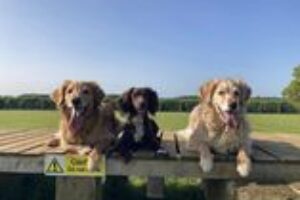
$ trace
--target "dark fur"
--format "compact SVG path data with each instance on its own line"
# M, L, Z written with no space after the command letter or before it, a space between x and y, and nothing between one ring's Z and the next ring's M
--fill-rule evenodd
M120 99L119 102L120 107L123 112L125 113L129 113L132 117L136 115L137 113L137 111L133 104L133 96L132 98L133 93L138 92L142 93L144 97L145 101L147 101L147 110L148 110L150 114L155 115L155 114L158 110L159 103L158 100L158 96L156 92L153 89L149 88L130 88L129 90L124 93L123 94Z
M126 162L130 160L132 156L132 152L143 149L144 150L148 150L156 152L160 149L161 138L158 136L159 128L155 121L149 115L155 115L158 109L158 97L156 92L150 88L131 88L124 93L121 97L119 101L120 108L124 114L128 114L128 120L123 129L122 134L117 145L117 149ZM143 135L142 139L138 142L135 141L134 137L136 133L136 128L132 120L139 115L143 117ZM139 114L139 111L136 104L133 102L137 101L137 98L141 98L143 101L143 114Z

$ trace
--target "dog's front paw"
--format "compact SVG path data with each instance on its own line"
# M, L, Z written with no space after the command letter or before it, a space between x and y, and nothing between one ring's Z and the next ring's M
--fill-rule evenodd
M87 167L88 171L92 172L100 170L99 169L99 161L95 160L93 160L90 156L88 159Z
M238 162L236 170L237 170L238 174L242 177L246 177L250 174L251 168L251 163L250 159L245 159L245 160Z
M97 151L98 150L94 149L89 153L87 167L89 171L99 171L100 166L100 162L101 156Z
M64 148L64 153L69 154L78 154L78 149L77 148L69 147L65 149Z
M206 173L211 171L213 167L213 159L209 157L201 157L199 164L203 172Z
M47 146L49 147L53 147L52 148L60 146L60 139L58 138L52 138L51 140L47 142Z
M79 155L89 155L92 151L93 150L89 147L83 147L79 149L78 152Z

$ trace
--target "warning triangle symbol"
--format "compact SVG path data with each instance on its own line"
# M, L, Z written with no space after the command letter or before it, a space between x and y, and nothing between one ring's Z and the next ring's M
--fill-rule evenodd
M64 171L60 164L57 160L56 158L53 158L49 165L48 166L46 170L47 173L63 173Z

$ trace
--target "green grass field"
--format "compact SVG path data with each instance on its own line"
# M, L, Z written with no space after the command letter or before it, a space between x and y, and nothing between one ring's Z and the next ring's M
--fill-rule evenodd
M46 128L53 129L57 128L59 115L57 111L0 111L0 129L23 129ZM300 133L300 115L292 114L249 114L248 116L252 126L254 132L271 133ZM157 120L163 130L175 130L183 128L186 126L187 122L188 113L159 113L157 116Z
M248 118L251 124L253 131L263 133L300 133L300 114L248 114ZM166 130L174 130L183 128L187 125L188 113L160 113L157 117L157 119L162 128Z

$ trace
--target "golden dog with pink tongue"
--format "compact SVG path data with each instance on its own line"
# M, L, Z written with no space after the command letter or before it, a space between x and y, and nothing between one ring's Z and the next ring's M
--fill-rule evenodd
M245 116L246 112L246 104L251 94L251 88L244 82L239 80L225 79L221 79L219 80L212 80L208 82L201 87L199 92L200 102L192 111L189 117L189 122L187 128L176 133L178 137L183 138L188 141L188 148L199 153L200 160L199 164L204 172L209 172L213 167L214 152L223 154L232 153L236 153L237 164L236 168L239 175L243 177L248 176L251 170L251 161L250 157L251 149L251 143L249 138L250 128Z
M103 103L102 101L105 95L102 89L94 82L82 82L70 80L66 80L61 86L53 91L52 98L60 112L61 117L59 131L55 138L49 141L48 145L54 147L60 146L67 152L88 155L88 167L90 171L96 170L99 166L99 161L102 155L110 146L113 142L117 134L118 123L114 116L114 110L112 106Z

